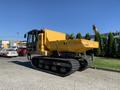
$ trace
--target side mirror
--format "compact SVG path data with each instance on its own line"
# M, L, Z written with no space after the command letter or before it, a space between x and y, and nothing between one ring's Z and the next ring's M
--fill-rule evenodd
M24 38L26 38L26 36L28 35L24 34Z

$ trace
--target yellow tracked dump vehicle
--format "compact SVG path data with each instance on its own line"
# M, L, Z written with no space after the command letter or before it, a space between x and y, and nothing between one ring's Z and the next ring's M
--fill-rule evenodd
M88 57L85 53L85 52L94 48L98 48L99 46L98 42L83 39L79 39L67 40L66 38L66 34L47 29L43 29L41 30L33 30L28 32L25 36L27 36L27 48L29 53L28 54L28 58L31 62L32 66L36 68L37 70L41 70L47 72L61 76L64 76L62 77L69 75L78 70L81 71L81 70L85 70L89 65L90 60L90 56ZM39 55L35 55L38 54L39 52Z

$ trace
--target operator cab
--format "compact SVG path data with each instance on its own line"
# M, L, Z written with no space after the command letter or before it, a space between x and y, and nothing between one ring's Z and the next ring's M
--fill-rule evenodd
M29 31L27 34L26 36L25 34L25 38L27 35L27 45L26 45L29 52L32 53L36 51L37 49L37 44L38 38L39 30L31 30L33 31Z

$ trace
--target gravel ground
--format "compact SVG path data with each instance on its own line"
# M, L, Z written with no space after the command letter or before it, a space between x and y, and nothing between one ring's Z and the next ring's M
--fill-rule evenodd
M32 69L30 64L27 60L26 57L7 58L6 58L0 57L0 90L120 90L120 73L112 72L108 71L96 70L92 69L88 69L82 72L78 72L78 71L71 75L66 77L61 77L50 74L40 71L39 71Z

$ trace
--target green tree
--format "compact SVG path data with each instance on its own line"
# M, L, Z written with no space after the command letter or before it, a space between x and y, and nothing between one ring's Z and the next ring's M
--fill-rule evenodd
M107 46L106 48L107 44L107 36L103 35L101 35L101 46L100 44L101 48L100 46L101 54L101 56L105 56L106 54Z
M80 31L78 34L77 32L76 39L81 39L82 37Z
M119 37L115 37L113 43L112 52L114 57L120 57L120 35Z
M74 33L72 33L71 35L70 33L69 39L74 39L75 37Z
M99 43L99 47L102 47L101 46L101 38L100 34L97 30L97 29L95 25L93 25L93 30L95 33L95 41L98 41ZM98 56L101 54L101 49L99 48L98 49L94 49L94 54Z
M117 49L117 57L120 57L120 35L117 40L117 44L116 47L117 45L116 51Z
M118 37L114 38L113 45L112 44L112 49L113 57L117 57L118 47L118 38L116 38Z
M86 39L90 40L90 34L88 33L86 33L85 38Z
M107 56L113 56L113 52L112 54L113 49L111 48L113 48L114 38L112 33L110 32L108 35L107 50Z

